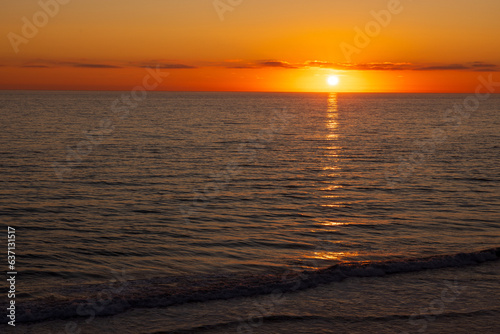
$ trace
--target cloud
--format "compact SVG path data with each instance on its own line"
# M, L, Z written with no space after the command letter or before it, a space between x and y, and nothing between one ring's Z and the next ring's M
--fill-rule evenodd
M257 62L245 61L241 59L236 59L234 60L225 60L221 62L202 62L202 65L208 67L222 67L230 69L253 69L262 68L263 66L258 64Z
M76 63L72 64L73 67L88 68L123 68L120 66L111 65L105 64L98 64L80 63Z
M226 68L231 69L254 69L259 68L259 66L251 65L236 65L232 66L226 66Z
M272 68L295 69L321 68L344 71L350 70L365 71L466 71L489 72L499 71L500 67L496 64L479 61L460 63L425 63L391 62L351 63L341 63L319 60L312 60L299 63L292 63L285 60L265 60L247 61L240 59L232 59L215 62L211 61L201 61L196 65L185 64L174 60L150 60L146 62L127 62L95 63L83 60L76 61L54 60L34 59L15 66L29 68L42 68L65 67L104 69L134 68L146 68L148 67L166 69L194 69L202 67L221 67L229 69L249 69Z
M189 65L181 64L166 64L150 63L152 64L142 65L141 65L137 67L145 68L149 67L156 68L156 67L164 69L194 69L198 67Z
M383 62L361 63L340 63L318 60L313 60L302 63L293 63L283 60L266 60L253 62L236 61L206 64L210 67L216 67L221 66L232 69L254 69L268 67L291 69L316 68L324 68L336 70L380 71L434 71L438 70L443 71L453 70L486 71L498 71L498 66L494 64L486 63L478 61L469 63L459 64L454 63L450 64L421 64L405 62Z
M447 70L458 70L481 71L498 71L499 69L496 64L487 63L479 61L474 61L476 62L472 62L461 64L444 64L439 65L423 66L415 68L415 70L425 71L429 71L440 70L440 71Z
M49 68L49 66L43 65L23 65L20 67L27 68Z
M415 68L414 70L423 71L446 70L466 70L471 68L463 64L445 64L445 65L425 66Z
M391 71L414 70L447 70L466 69L467 67L460 65L453 64L451 65L443 65L435 66L421 65L404 62L383 62L361 63L337 63L321 61L314 60L316 61L309 61L305 63L305 66L310 67L316 67L333 69L338 70L348 70L371 71Z
M110 63L95 63L83 61L50 60L38 59L33 59L35 60L30 60L21 65L17 65L18 67L37 68L44 68L67 67L81 68L98 69L116 69L128 67L145 68L149 67L167 69L192 69L198 67L189 65L177 63L156 62L138 63L129 62L109 64Z
M305 66L314 67L328 68L332 68L336 67L336 63L329 62L325 61L313 60L315 61L307 61L305 64Z
M400 63L384 62L382 63L360 63L356 64L348 65L343 64L345 69L356 70L361 70L384 71L407 70L412 69L412 63Z
M293 69L297 69L303 66L300 64L298 65L292 64L286 61L272 60L250 61L244 61L239 59L237 60L226 60L222 62L209 62L205 63L205 66L210 67L222 67L230 69L257 69L269 67L278 68Z
M38 59L29 61L19 67L30 68L44 68L65 67L88 68L109 68L107 69L116 68L121 68L121 66L107 64L82 62L69 61L49 60Z
M437 71L435 70L444 71L452 70L487 71L498 71L499 69L498 65L489 63L486 63L478 61L469 63L459 64L455 63L451 64L419 64L403 62L392 62L370 63L338 63L315 60L305 62L301 67L313 67L326 68L338 70L354 70L377 71L400 71L404 70L425 71Z
M273 60L271 61L262 61L257 64L258 65L262 67L273 67L284 68L293 69L300 68L298 67L289 63L285 61L277 61Z
M497 65L496 64L486 63L477 61L475 62L470 63L470 67L475 71L487 71L489 72L494 71L498 71L499 69Z
M129 62L124 65L125 66L143 68L151 68L172 69L193 69L198 68L197 66L187 65L188 64L179 63L176 61L167 60L163 59L154 59L150 60L141 62Z
M473 67L478 67L482 68L487 67L497 67L497 65L489 63L486 63L477 61L475 62L470 63L470 66Z

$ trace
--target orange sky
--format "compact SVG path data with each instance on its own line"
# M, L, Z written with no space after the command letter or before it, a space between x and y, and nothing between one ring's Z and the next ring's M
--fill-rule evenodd
M311 92L335 90L349 92L472 92L478 84L478 76L497 72L500 64L499 26L500 0L364 0L353 1L317 0L162 0L122 1L112 0L21 0L4 2L0 15L0 31L3 36L0 43L0 89L115 90L129 90L142 83L148 65L169 73L157 90L216 91L288 91ZM338 75L341 83L335 87L328 86L326 80L329 75Z

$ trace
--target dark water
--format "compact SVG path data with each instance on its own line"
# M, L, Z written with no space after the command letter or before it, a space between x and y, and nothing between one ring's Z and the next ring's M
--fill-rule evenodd
M62 92L0 92L2 122L0 134L0 212L2 225L16 227L18 256L19 321L45 320L78 314L87 318L93 308L97 314L119 314L131 308L147 309L229 297L257 295L277 289L286 292L357 277L475 264L498 258L500 227L500 96L492 95L475 109L448 112L455 105L462 105L467 94L325 94L151 93L142 101L126 103L120 99L128 93ZM182 315L176 324L163 324L145 331L185 328ZM104 321L100 318L84 323L83 332ZM270 317L266 323L286 323L294 320ZM382 261L390 261L375 269L366 267ZM101 301L100 308L89 302L88 297ZM58 325L47 322L39 331ZM293 316L305 317L305 308ZM443 258L427 259L437 255L450 255ZM301 284L287 281L291 277Z

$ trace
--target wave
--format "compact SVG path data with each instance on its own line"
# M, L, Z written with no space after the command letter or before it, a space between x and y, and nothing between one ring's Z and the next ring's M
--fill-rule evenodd
M365 317L357 316L334 316L330 317L320 316L277 315L263 316L260 320L267 323L273 323L315 321L320 321L338 326L338 323L343 323L370 322L400 320L407 320L412 317L412 314L393 314L395 315L379 316L369 316ZM222 330L241 325L241 320L237 321L231 321L182 329L177 329L173 331L158 331L152 332L149 334L177 334L203 332L209 330ZM498 309L486 309L469 312L451 312L439 314L430 314L428 315L437 318L454 318L478 316L495 314L500 312Z
M65 297L54 297L23 302L16 306L16 322L29 322L78 317L108 316L124 312L132 308L146 308L165 307L192 302L199 302L275 293L283 293L301 290L333 282L338 282L351 277L378 277L393 274L443 268L469 266L500 259L500 247L476 252L387 261L339 264L323 269L264 274L237 274L194 276L175 276L125 281L116 287L105 284L88 285L66 288L70 293L62 293ZM1 322L6 323L8 319L4 318Z

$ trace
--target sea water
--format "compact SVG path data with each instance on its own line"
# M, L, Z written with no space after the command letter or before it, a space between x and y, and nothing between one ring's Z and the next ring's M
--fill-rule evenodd
M129 333L192 332L296 333L419 332L440 333L475 330L482 333L496 333L500 327L499 277L500 215L500 95L490 95L471 106L468 94L206 93L150 92L140 98L126 92L66 92L6 91L0 92L0 139L0 212L2 225L16 228L16 327L7 326L7 316L0 321L2 331L17 333Z

